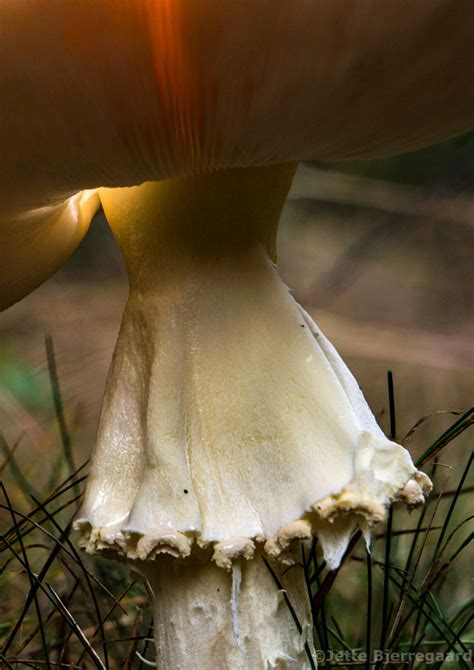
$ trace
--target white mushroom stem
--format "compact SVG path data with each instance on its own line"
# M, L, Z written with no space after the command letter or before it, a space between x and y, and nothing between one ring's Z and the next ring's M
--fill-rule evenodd
M154 622L156 645L156 661L158 670L187 670L191 668L229 670L309 670L316 667L312 638L312 624L303 571L299 566L284 570L277 564L267 567L261 555L250 561L238 560L230 573L209 562L177 562L169 558L148 564L145 571L155 597ZM270 568L277 577L279 584L274 581Z
M371 525L382 519L392 499L402 498L410 505L421 503L430 481L416 470L407 451L384 437L353 378L337 353L288 292L272 263L278 219L295 166L279 166L235 170L199 177L189 177L127 189L100 191L101 202L126 259L131 289L108 382L95 453L84 504L75 526L82 531L81 545L89 551L114 552L130 561L157 561L151 580L162 597L157 597L157 608L163 607L158 630L166 649L175 646L165 640L191 635L184 622L191 622L196 601L208 612L215 584L230 584L225 571L242 559L242 599L237 610L240 629L257 638L244 643L251 655L264 648L268 640L286 640L287 621L264 619L260 608L271 600L268 575L262 576L262 554L285 561L294 544L318 532L328 565L337 567L357 520L367 536ZM193 639L207 648L210 637L235 650L236 626L210 631L204 617L194 619ZM305 666L271 665L269 654L261 665L233 665L197 664L202 670L218 667L264 668ZM231 591L228 585L227 594L216 599L217 621L223 621ZM294 657L294 640L273 650ZM187 668L183 655L166 667ZM199 566L195 561L204 552L211 565ZM184 580L172 576L181 565ZM167 615L176 610L175 623ZM248 627L253 618L261 623Z

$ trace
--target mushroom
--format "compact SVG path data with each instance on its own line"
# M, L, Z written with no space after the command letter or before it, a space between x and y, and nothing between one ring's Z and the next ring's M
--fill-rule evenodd
M414 4L391 0L302 1L158 0L47 1L3 0L0 48L0 164L2 273L0 303L5 308L26 295L62 265L82 239L95 212L102 206L125 259L131 288L109 376L85 499L76 521L82 547L127 561L146 576L156 597L157 668L311 668L311 621L301 570L290 570L280 579L294 601L301 626L296 629L271 573L292 559L297 544L318 533L328 566L337 568L356 523L369 539L371 526L383 519L391 502L400 498L410 506L422 503L431 483L414 465L407 451L384 436L353 377L337 353L277 276L275 249L278 220L298 159L365 158L407 151L462 132L473 124L471 0L438 0Z

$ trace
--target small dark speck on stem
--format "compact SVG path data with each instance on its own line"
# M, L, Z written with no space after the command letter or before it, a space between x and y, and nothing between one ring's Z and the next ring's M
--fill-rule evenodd
M188 494L188 490L186 489L184 489L184 494Z

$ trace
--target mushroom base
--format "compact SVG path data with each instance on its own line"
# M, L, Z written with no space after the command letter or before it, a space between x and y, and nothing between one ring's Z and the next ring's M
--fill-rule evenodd
M407 451L383 436L354 378L326 338L293 299L263 250L257 246L230 253L176 259L172 272L157 290L132 290L124 317L108 382L95 452L83 507L76 522L81 544L88 552L104 551L132 560L150 560L161 554L186 558L207 547L217 565L229 569L238 557L250 558L259 546L271 557L285 559L293 541L318 533L329 567L337 567L357 522L367 534L370 526L382 519L392 499L403 499L410 507L422 503L430 485L428 478L416 470Z

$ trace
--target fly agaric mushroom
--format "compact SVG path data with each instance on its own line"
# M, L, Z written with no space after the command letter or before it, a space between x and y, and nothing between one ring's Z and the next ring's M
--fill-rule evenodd
M295 628L265 562L289 561L295 544L318 533L329 565L336 568L356 522L368 533L395 498L419 505L430 485L426 476L416 470L407 451L384 437L353 378L332 346L290 295L274 267L278 219L298 159L339 159L400 153L456 134L472 126L474 104L471 0L434 0L413 5L394 0L316 1L145 0L3 1L0 47L1 244L2 258L1 306L8 307L49 277L74 250L101 204L125 258L131 288L108 382L85 500L76 522L83 547L125 559L147 575L156 597L155 620L159 668L311 668L311 624L300 571L291 569L282 579L297 603L300 629Z

